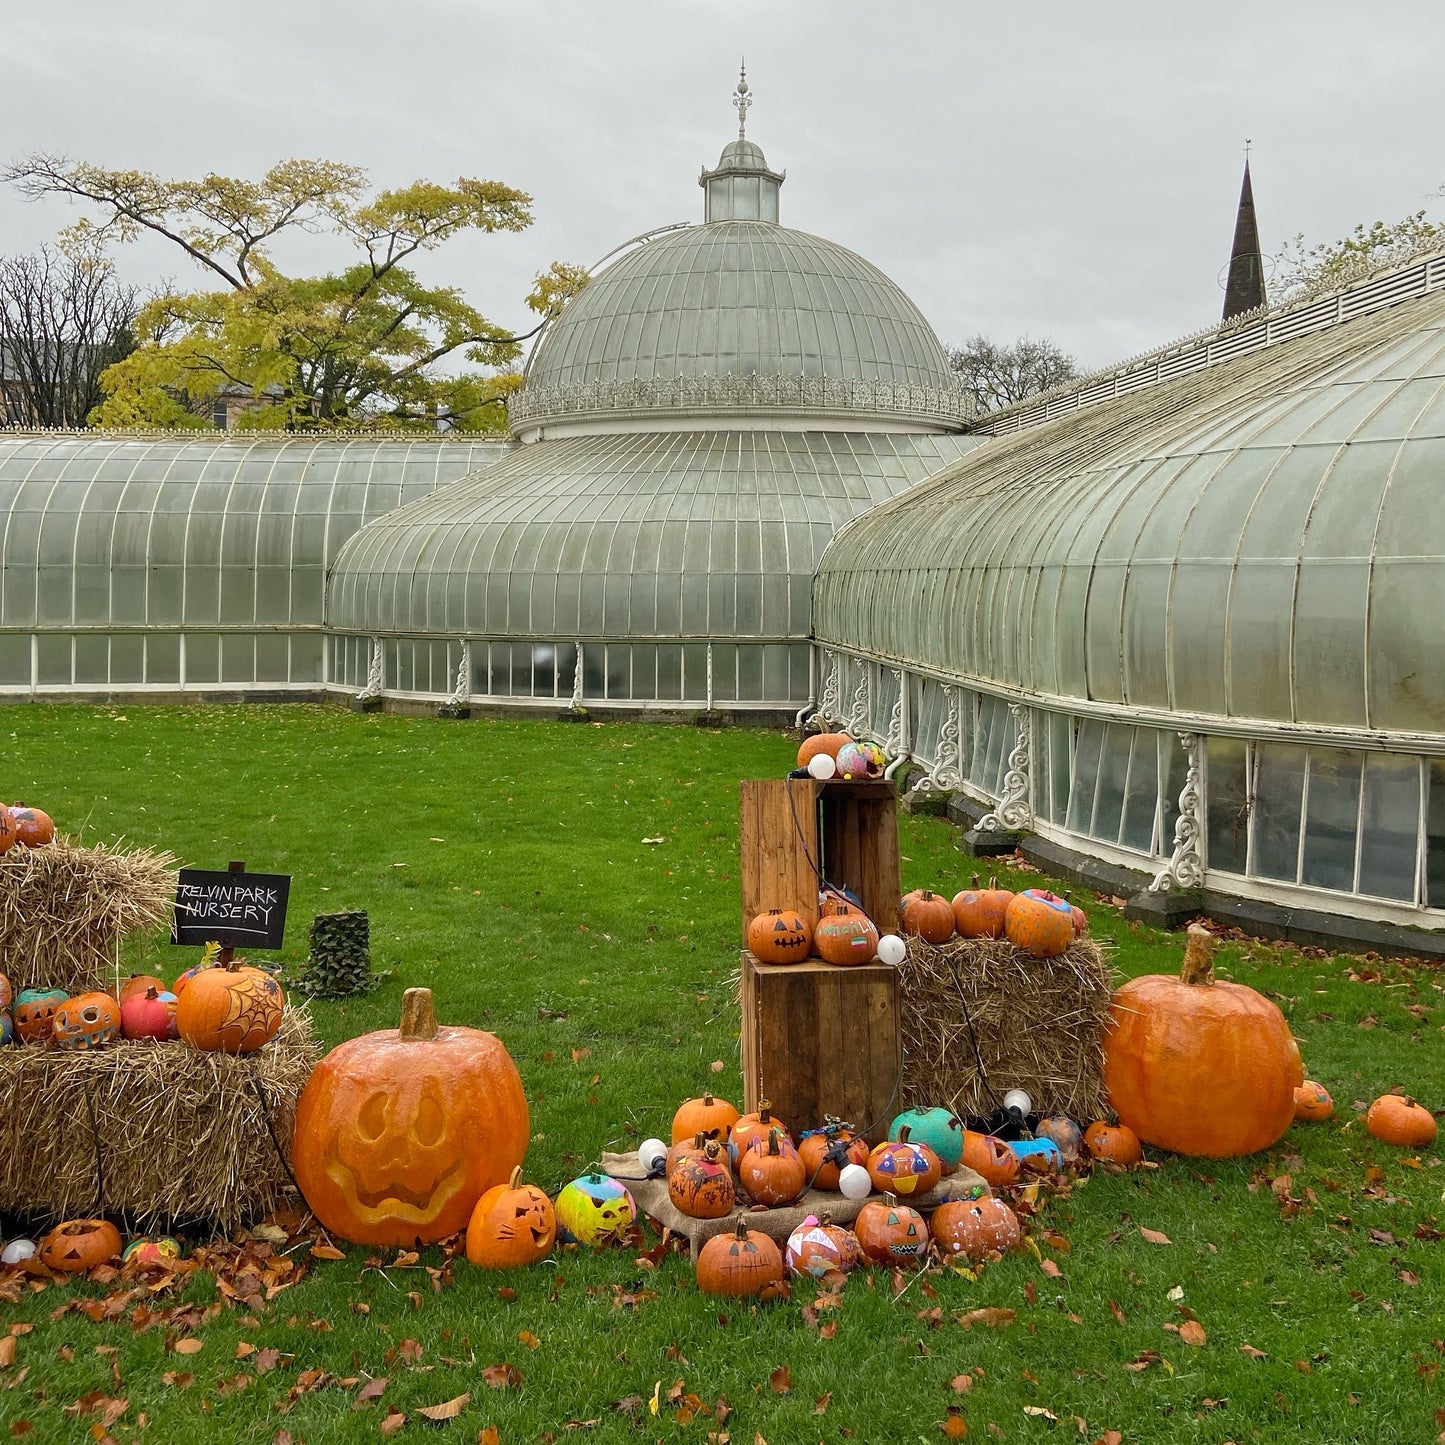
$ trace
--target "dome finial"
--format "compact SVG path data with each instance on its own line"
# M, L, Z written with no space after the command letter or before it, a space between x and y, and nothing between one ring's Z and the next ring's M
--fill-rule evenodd
M733 103L738 112L739 122L739 140L745 139L745 128L747 112L753 103L746 77L745 56L740 66L740 78L733 99Z

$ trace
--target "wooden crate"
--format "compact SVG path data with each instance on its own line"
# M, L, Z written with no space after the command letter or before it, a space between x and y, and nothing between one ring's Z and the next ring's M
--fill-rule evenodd
M797 909L813 928L818 920L819 870L828 882L854 891L881 934L897 931L900 888L896 786L891 782L823 782L810 778L743 780L740 790L740 828L743 931L758 912L780 907Z
M795 1133L818 1126L829 1113L848 1120L861 1130L871 1125L870 1142L881 1141L893 1116L902 1109L896 1097L902 1062L899 985L900 969L889 965L835 966L816 959L785 966L765 966L746 951L742 963L742 1062L746 1111L753 1111L764 1098Z

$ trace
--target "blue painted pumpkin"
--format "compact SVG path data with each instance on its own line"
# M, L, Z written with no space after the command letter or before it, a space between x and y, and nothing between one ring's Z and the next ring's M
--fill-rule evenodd
M601 1174L587 1174L572 1181L563 1188L554 1203L559 1237L564 1241L603 1247L623 1242L637 1215L635 1203L628 1189L616 1180Z
M927 1145L938 1157L946 1172L954 1171L961 1161L964 1132L962 1122L947 1108L938 1106L930 1108L915 1107L897 1115L890 1126L888 1136L890 1140L899 1140L901 1128L908 1128L913 1142Z

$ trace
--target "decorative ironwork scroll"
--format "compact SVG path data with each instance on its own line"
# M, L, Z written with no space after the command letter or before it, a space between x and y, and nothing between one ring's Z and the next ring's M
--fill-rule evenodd
M847 723L847 730L859 739L869 735L871 719L871 669L867 663L859 662L860 678L854 693L852 708Z
M904 722L906 678L902 669L892 669L898 681L898 693L891 709L886 733L881 748L890 761L901 757L906 747L905 728Z
M1003 794L994 809L978 821L977 828L979 832L1021 832L1031 829L1033 822L1030 794L1031 710L1021 704L1009 703L1009 711L1017 726L1017 741L1008 758L1008 768L1003 781Z
M576 647L574 681L570 704L571 708L575 710L581 710L583 706L583 689L584 679L583 656L583 645L579 641Z
M932 767L920 777L914 786L914 790L952 792L962 787L962 750L958 690L952 685L944 685L945 710Z
M1178 736L1188 759L1185 781L1178 800L1178 816L1175 824L1173 850L1170 858L1149 884L1148 892L1190 891L1201 887L1204 881L1204 866L1202 844L1204 824L1202 791L1200 786L1203 739L1198 733L1180 732Z
M357 695L357 701L368 701L382 697L383 688L383 646L380 638L372 638L370 644L370 651L367 678L362 690Z
M828 670L822 693L815 715L820 724L826 727L842 721L842 657L836 653L828 653Z
M453 689L443 702L443 707L457 707L467 703L471 694L471 655L469 641L463 640L461 644L461 655Z

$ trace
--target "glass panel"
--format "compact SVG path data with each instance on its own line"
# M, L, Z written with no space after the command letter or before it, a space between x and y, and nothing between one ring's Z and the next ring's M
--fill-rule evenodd
M1349 892L1354 890L1356 838L1359 806L1362 754L1354 750L1311 748L1309 752L1309 784L1305 826L1305 842L1301 881L1311 885Z
M1418 758L1392 754L1370 754L1365 759L1363 804L1360 841L1359 892L1382 897L1414 901L1419 810L1420 767Z
M1121 818L1134 729L1118 723L1107 723L1105 730L1091 832L1093 836L1113 842L1119 839Z
M1209 736L1206 740L1207 799L1207 865L1211 868L1243 874L1246 870L1248 821L1250 806L1247 772L1248 748L1242 739Z
M1062 822L1067 816L1070 784L1071 748L1074 731L1073 719L1065 714L1054 713L1049 715L1048 729L1050 737L1050 776L1051 810L1049 815L1053 820Z
M28 687L31 679L31 641L28 635L9 634L0 636L0 684L9 687Z
M213 634L187 634L185 638L185 686L218 682L219 674L219 638Z
M281 634L261 634L256 639L255 657L256 677L259 682L274 683L283 683L288 680L289 666L288 638Z
M38 639L38 683L68 685L72 682L72 651L70 636L41 635Z
M1427 821L1426 886L1426 901L1430 907L1445 908L1445 759L1432 759L1429 764L1429 791Z
M1254 875L1293 882L1297 881L1301 813L1307 749L1299 746L1275 743L1256 744L1253 845L1249 872Z
M110 664L109 679L112 685L128 686L141 684L143 680L144 660L144 639L138 635L117 635L110 638Z
M1097 720L1086 719L1079 722L1074 754L1072 778L1066 817L1070 831L1087 834L1090 830L1101 753L1104 742L1105 724Z
M81 635L75 639L75 681L82 684L105 684L109 681L108 670L109 649L107 636Z
M303 634L294 636L290 639L288 680L294 683L314 683L319 685L323 679L323 638L317 634Z
M148 636L145 640L145 679L148 684L176 685L179 681L179 662L180 640L177 634L157 634Z
M1147 853L1153 851L1155 821L1159 797L1159 752L1162 735L1152 730L1139 728L1134 730L1135 735L1119 840L1123 845Z
M238 635L226 635L221 639L222 681L228 684L241 684L255 682L255 656L254 637L248 634Z

